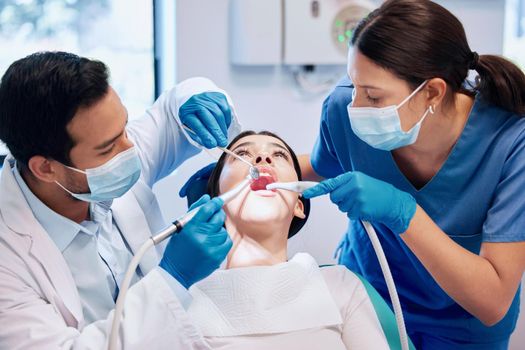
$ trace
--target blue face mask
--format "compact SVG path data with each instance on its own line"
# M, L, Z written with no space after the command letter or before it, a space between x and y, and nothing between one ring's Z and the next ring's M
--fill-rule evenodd
M135 146L129 149L120 153L99 167L87 169L84 171L72 167L66 166L68 168L86 175L90 193L83 193L79 194L71 192L62 185L56 181L54 182L71 195L80 200L88 202L100 202L112 200L123 195L136 183L140 176L141 170L140 161Z
M432 105L428 108L420 119L411 129L406 132L402 130L398 109L424 87L426 80L404 100L398 106L394 105L381 108L369 107L353 107L350 103L347 108L348 114L353 132L362 140L373 147L382 150L389 151L412 144L416 141L422 124L429 112L433 113ZM355 87L352 94L355 98Z

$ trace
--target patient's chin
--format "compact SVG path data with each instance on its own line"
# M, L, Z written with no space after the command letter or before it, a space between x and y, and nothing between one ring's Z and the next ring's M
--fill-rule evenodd
M286 206L284 202L278 202L255 198L255 199L250 198L241 209L239 213L240 219L246 222L259 223L264 223L279 222L288 218L290 214L290 209Z

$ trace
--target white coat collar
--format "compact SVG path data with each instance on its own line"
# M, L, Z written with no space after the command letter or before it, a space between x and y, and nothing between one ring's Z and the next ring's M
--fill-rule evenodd
M135 255L142 245L147 239L151 238L152 234L143 210L140 206L138 201L134 194L132 189L119 198L113 201L112 208L113 217L122 234L134 255ZM159 258L155 248L150 248L144 255L139 265L141 271L144 275L159 264Z
M43 290L49 301L58 303L62 300L66 310L60 309L68 325L77 326L82 324L83 320L82 308L79 295L73 278L67 264L58 248L41 225L34 216L12 172L12 167L15 163L11 155L4 160L0 183L0 212L5 223L18 237L9 237L9 240L13 239L17 240L17 246L24 246L25 254L31 254L37 261L40 267L44 270L45 274L40 275L43 279L48 277L54 290ZM138 251L143 242L152 235L144 213L131 190L122 197L113 202L112 207L114 219L134 254ZM159 261L156 250L152 248L146 252L139 266L144 275L157 265ZM40 284L45 287L45 281Z
M78 325L83 319L79 296L71 273L60 251L34 216L14 177L12 170L14 159L8 155L4 161L0 183L0 211L5 224L19 237L7 237L18 241L17 247L25 246L25 254L30 254L36 259L53 285L54 291L44 290L49 301L60 303L61 299L70 314L62 314L69 325L73 324ZM30 245L25 244L28 236L30 240ZM10 235L9 231L2 234ZM43 274L41 278L47 278ZM45 282L40 285L45 286ZM74 324L71 316L75 320Z
M296 255L288 262L272 266L261 266L218 271L189 289L194 299L188 311L190 315L205 336L214 336L221 337L260 334L282 333L342 324L342 319L338 308L315 260L308 254L301 253Z

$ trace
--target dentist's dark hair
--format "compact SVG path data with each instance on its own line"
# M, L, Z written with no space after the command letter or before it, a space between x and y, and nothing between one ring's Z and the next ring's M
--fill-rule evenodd
M473 95L473 92L479 92L481 98L497 106L520 115L525 115L525 74L514 64L502 57L491 55L479 55L470 49L463 26L455 16L440 5L428 0L388 0L362 20L356 28L350 43L368 58L410 84L414 89L424 81L433 78L441 78L449 85L445 102L450 102L456 92ZM470 68L480 74L471 92L463 84Z
M255 132L255 131L248 130L243 132L242 132L233 139L227 147L229 149L239 140L245 137L253 135L260 135L269 136L278 139L285 145L291 156L294 168L296 172L299 181L303 180L300 165L297 156L291 147L281 138L272 132L266 131ZM218 196L220 194L219 181L227 156L224 152L219 159L208 180L207 193L212 197ZM310 210L310 200L302 197L298 199L303 203L305 218L303 219L296 217L293 218L289 229L288 238L289 238L296 234L305 224L308 218Z
M39 52L18 60L11 64L0 81L0 139L5 143L12 154L22 167L26 167L32 157L38 155L59 161L70 166L69 152L76 145L67 130L67 126L80 108L89 107L103 98L107 93L109 88L107 67L102 62L85 58L67 52Z

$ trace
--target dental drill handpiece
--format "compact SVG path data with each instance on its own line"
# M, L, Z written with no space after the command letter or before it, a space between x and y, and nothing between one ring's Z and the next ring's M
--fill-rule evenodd
M180 232L189 221L194 217L201 207L201 205L191 210L177 219L168 227L153 237L152 238L155 245L156 245L172 235L172 234ZM250 170L250 174L240 183L231 190L226 192L219 196L223 201L224 203L223 205L229 202L239 194L242 190L248 186L253 178Z
M173 222L174 223L156 235L145 241L133 257L127 269L123 280L120 286L120 291L117 300L108 343L108 349L113 350L117 349L118 338L120 322L124 308L125 298L132 279L141 259L148 249L174 234L182 230L185 225L195 216L201 206L191 210L187 213ZM219 196L226 204L238 195L245 187L249 185L252 179L256 179L252 176L252 170L249 176L231 190ZM257 177L259 175L257 170Z

